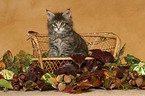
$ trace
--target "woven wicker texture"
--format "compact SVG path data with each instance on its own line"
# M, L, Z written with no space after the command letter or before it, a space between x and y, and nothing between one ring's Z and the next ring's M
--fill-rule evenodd
M45 69L45 71L49 72L53 72L55 70L59 67L60 67L64 64L68 63L72 63L72 62L71 58L67 57L63 58L60 57L56 58L48 58L49 51L49 47L48 44L49 46L48 34L41 34L33 32L29 32L28 35L31 40L33 49L33 56L34 56L33 60L35 61L34 64L41 66L41 68ZM112 33L106 32L101 32L99 33L94 33L88 34L84 33L80 34L82 37L86 42L88 44L88 48L89 50L94 49L102 49L100 50L111 52L113 55L115 57L120 48L120 40L118 36ZM88 60L93 58L87 58L86 57L86 61L88 59Z

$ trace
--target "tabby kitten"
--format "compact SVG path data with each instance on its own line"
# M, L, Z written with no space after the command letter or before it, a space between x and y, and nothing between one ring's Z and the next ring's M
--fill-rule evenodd
M86 42L82 39L80 35L76 33L73 29L73 23L71 17L70 11L69 9L67 10L63 13L53 13L47 10L48 21L49 39L49 57L67 57L67 55L72 55L74 53L80 53L86 56L88 55L88 48Z

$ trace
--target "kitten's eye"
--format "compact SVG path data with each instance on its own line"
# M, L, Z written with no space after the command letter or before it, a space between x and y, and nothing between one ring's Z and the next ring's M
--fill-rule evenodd
M58 25L55 23L51 24L55 27Z
M63 22L62 21L61 26L64 26L66 24Z

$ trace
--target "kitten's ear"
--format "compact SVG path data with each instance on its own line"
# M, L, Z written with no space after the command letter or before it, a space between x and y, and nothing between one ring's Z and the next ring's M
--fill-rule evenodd
M63 14L63 16L67 19L71 19L71 16L70 9L67 9Z
M46 10L49 22L51 20L52 20L55 15L51 12L48 10Z

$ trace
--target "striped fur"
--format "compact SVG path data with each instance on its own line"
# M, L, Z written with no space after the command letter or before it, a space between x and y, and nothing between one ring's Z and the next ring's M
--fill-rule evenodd
M70 13L70 10L69 9L67 10L63 13L56 13L54 14L47 10L48 20L49 37L49 57L67 57L67 55L70 55L76 53L80 53L86 56L88 55L88 48L86 42L82 39L80 35L73 30L73 24Z

